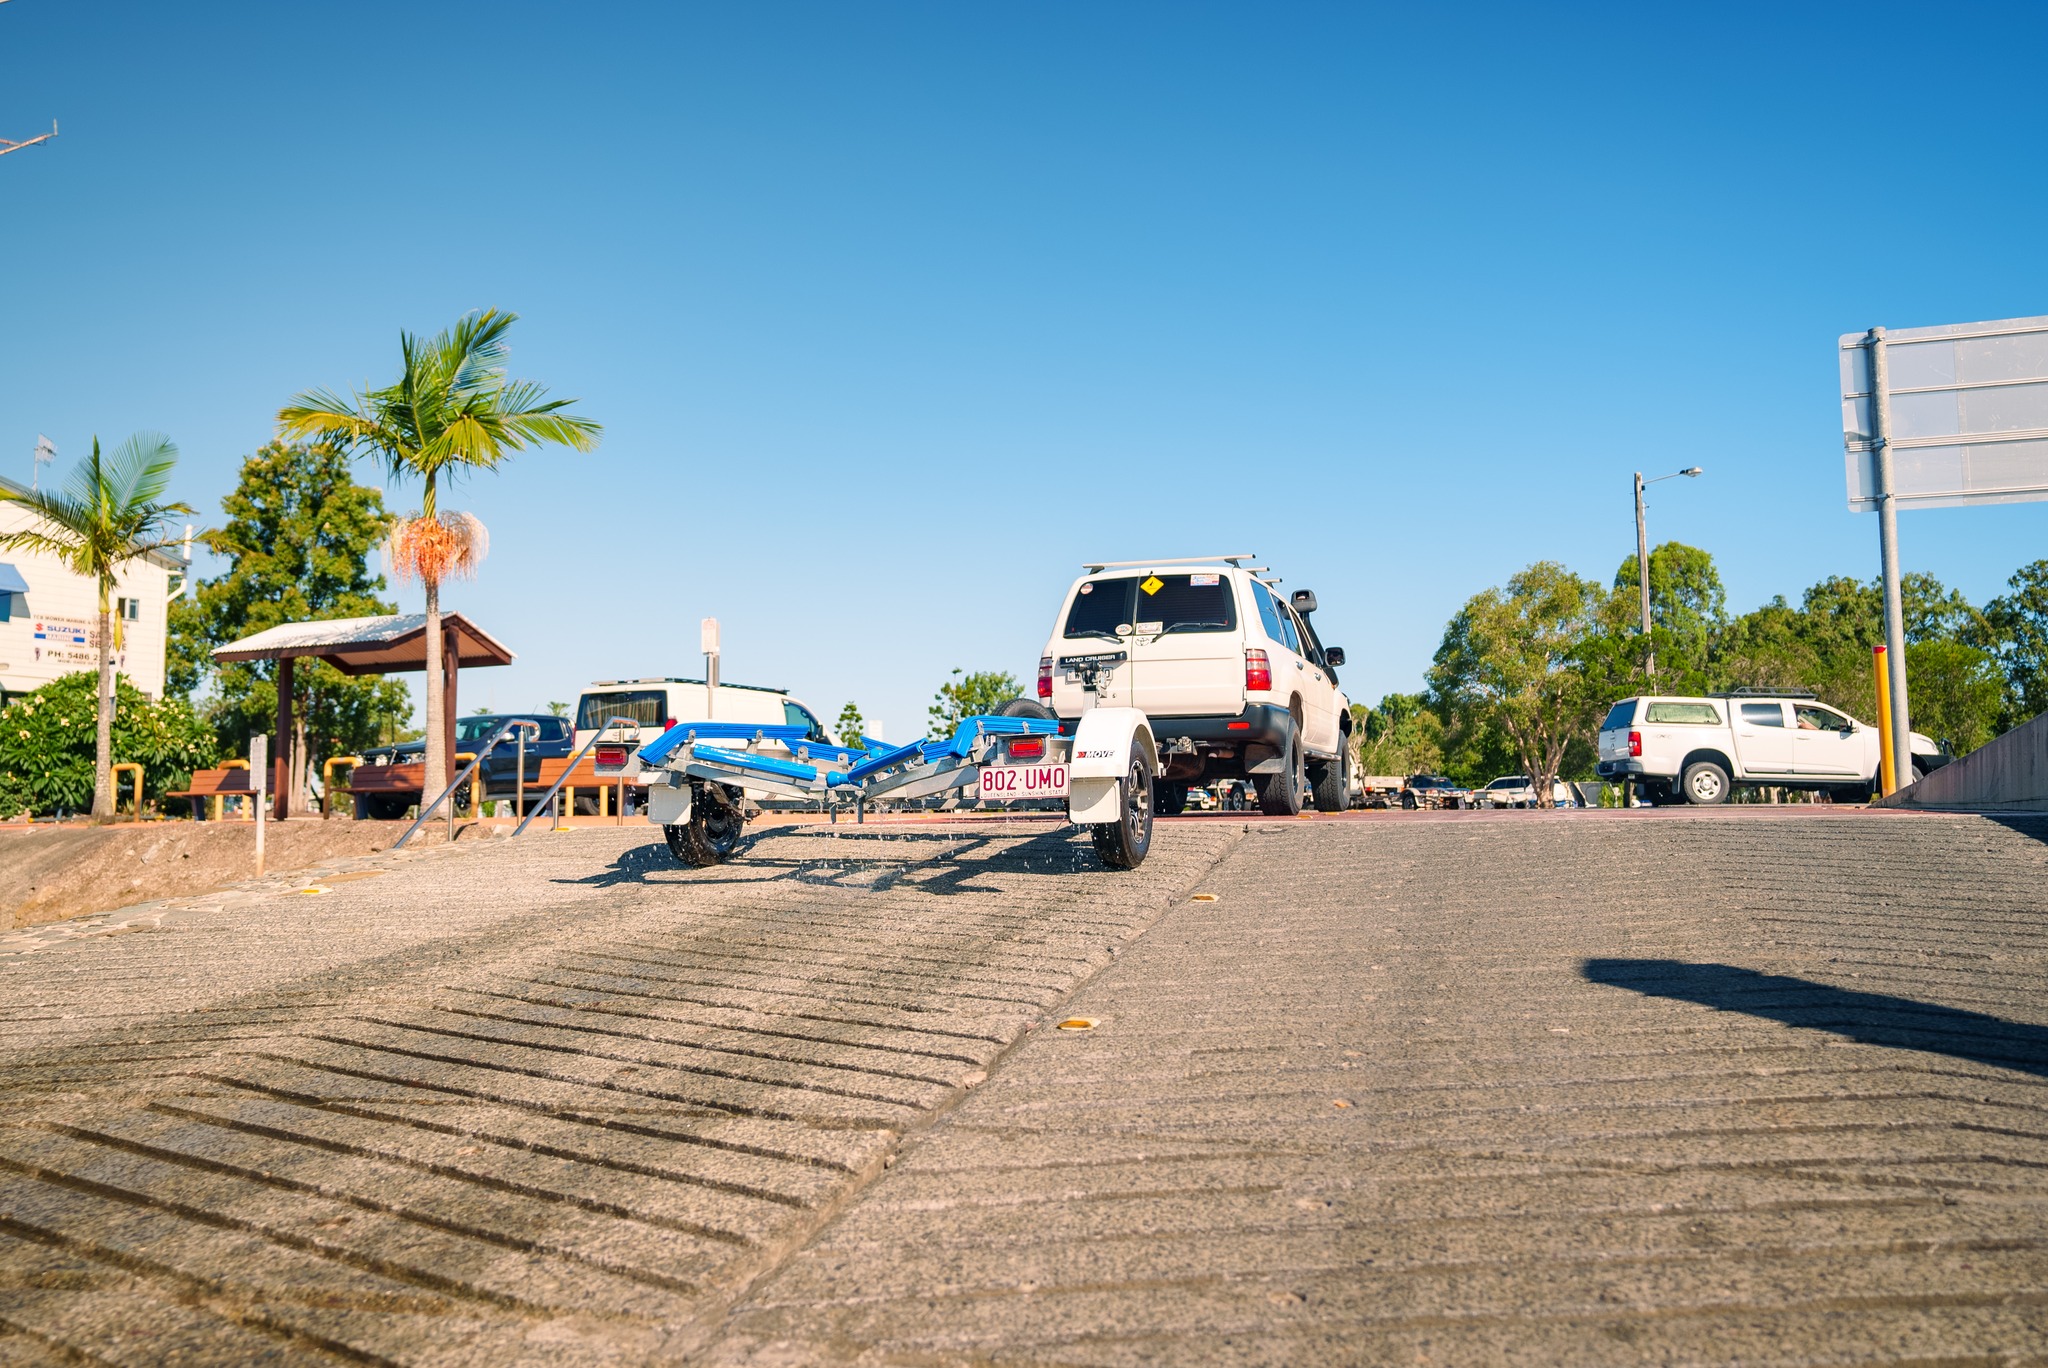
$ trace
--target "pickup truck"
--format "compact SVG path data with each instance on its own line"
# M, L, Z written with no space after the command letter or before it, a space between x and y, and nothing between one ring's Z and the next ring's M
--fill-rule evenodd
M1772 786L1823 792L1847 801L1866 801L1876 785L1879 767L1878 730L1816 701L1811 692L1740 690L1700 697L1650 696L1625 699L1614 705L1600 727L1597 771L1603 779L1634 784L1650 805L1725 803L1740 786ZM1928 737L1912 733L1913 773L1901 781L1916 780L1948 760Z

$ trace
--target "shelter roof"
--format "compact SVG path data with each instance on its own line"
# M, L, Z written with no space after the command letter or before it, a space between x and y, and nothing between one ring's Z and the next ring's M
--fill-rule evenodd
M426 653L425 614L405 614L282 624L213 650L212 657L218 664L297 657L318 657L350 676L424 670ZM453 631L457 641L457 660L460 668L506 665L515 657L508 649L456 612L442 613L443 631Z

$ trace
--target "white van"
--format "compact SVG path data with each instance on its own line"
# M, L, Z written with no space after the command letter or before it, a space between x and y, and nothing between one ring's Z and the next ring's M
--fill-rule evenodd
M635 749L656 739L679 721L744 722L777 726L792 725L805 727L810 740L830 740L816 714L782 689L720 683L713 698L704 680L672 678L596 681L581 695L575 717L575 747L579 751L608 720L619 717L631 719L638 731L630 738ZM619 739L626 731L615 727L607 740Z

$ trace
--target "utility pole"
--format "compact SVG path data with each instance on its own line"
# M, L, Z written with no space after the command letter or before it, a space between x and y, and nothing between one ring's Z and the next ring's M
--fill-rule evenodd
M32 491L39 490L39 480L40 470L43 466L54 462L57 452L55 447L46 436L39 434L35 446L32 473Z
M12 141L0 138L0 157L53 139L58 135L57 121L53 119L51 132L33 138L21 141Z
M1650 584L1644 496L1645 482L1642 472L1634 472L1634 501L1638 548L1640 615L1641 632L1647 642L1652 633ZM1650 645L1646 657L1646 676L1654 679L1655 669L1654 645Z

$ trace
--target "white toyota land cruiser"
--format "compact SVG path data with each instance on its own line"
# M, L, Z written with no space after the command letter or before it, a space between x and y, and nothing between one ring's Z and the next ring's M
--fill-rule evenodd
M1809 691L1743 690L1703 697L1640 697L1618 701L1603 721L1598 741L1598 774L1604 779L1635 783L1650 805L1726 803L1736 786L1767 786L1823 791L1849 801L1866 801L1876 784L1879 764L1878 730L1817 702ZM1912 732L1913 773L1901 781L1916 780L1948 760L1928 737Z
M1092 705L1140 708L1150 719L1163 771L1155 790L1155 811L1168 817L1183 811L1189 789L1221 778L1250 778L1263 812L1279 816L1298 813L1309 790L1319 811L1342 811L1350 799L1350 707L1336 680L1345 653L1322 645L1310 623L1317 599L1305 589L1284 600L1247 564L1250 554L1178 560L1091 564L1069 589L1038 667L1037 697L1061 719L1074 719Z

